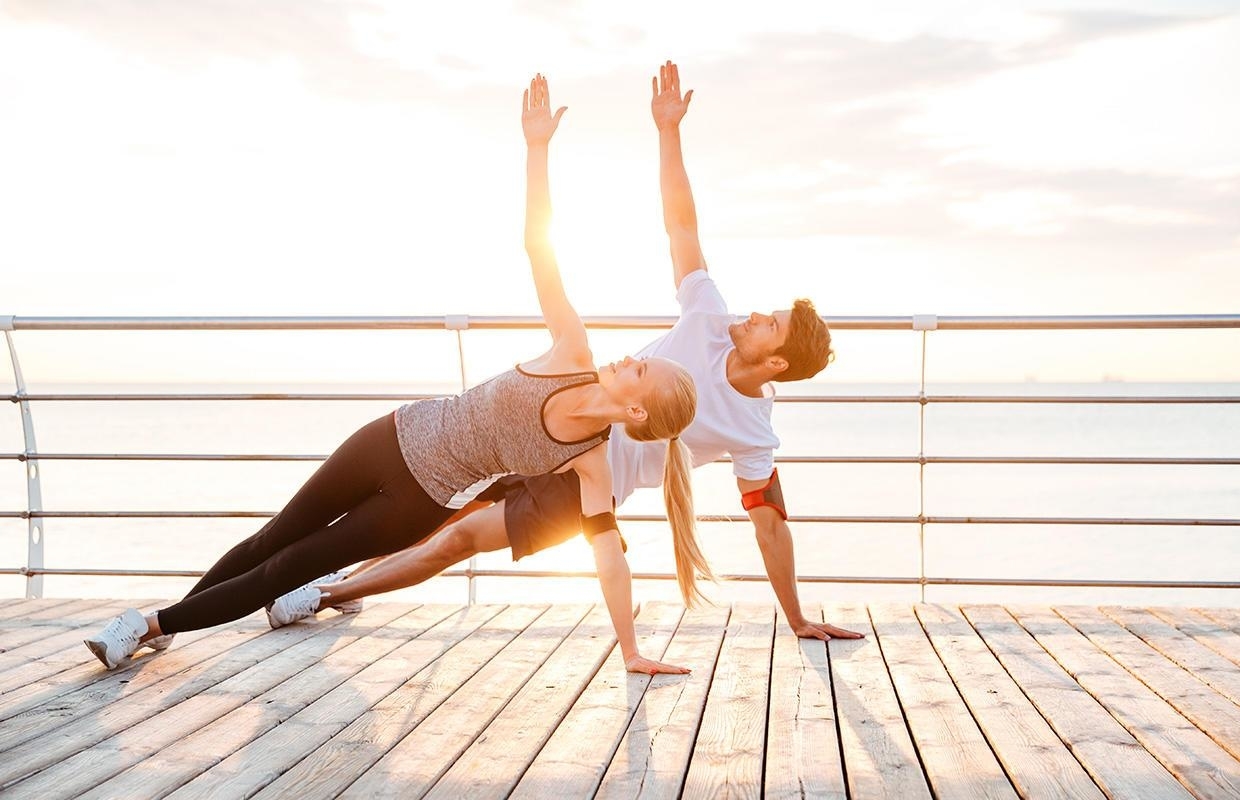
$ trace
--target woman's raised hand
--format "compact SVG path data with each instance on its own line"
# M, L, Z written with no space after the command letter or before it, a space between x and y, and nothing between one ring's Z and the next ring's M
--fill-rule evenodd
M550 111L550 100L547 82L544 76L537 74L530 82L530 87L523 93L522 126L527 145L547 144L555 131L566 107L560 107L553 116Z

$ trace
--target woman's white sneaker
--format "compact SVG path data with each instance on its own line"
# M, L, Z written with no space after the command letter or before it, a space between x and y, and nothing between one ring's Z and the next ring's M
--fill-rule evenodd
M85 640L85 644L107 669L113 669L124 659L132 655L138 647L141 636L147 633L148 628L144 617L138 610L130 608L114 619L98 634Z

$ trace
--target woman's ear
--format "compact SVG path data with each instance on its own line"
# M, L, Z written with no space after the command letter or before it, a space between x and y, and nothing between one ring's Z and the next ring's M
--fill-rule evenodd
M629 421L637 423L644 423L648 416L646 409L640 405L630 405L625 408Z

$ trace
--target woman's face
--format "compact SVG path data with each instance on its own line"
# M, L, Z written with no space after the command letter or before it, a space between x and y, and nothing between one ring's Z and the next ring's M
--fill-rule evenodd
M599 383L616 399L626 404L641 404L650 393L663 386L670 384L675 378L676 366L666 359L655 357L640 359L626 357L620 361L601 367L599 371Z

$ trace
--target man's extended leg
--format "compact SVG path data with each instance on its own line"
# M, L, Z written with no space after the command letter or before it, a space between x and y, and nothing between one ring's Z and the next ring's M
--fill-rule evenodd
M510 546L505 523L505 505L503 501L484 509L471 513L442 528L436 533L417 545L391 555L365 570L356 572L341 582L316 586L324 594L319 606L326 608L368 596L416 585L438 574L449 567L478 553L499 550Z

